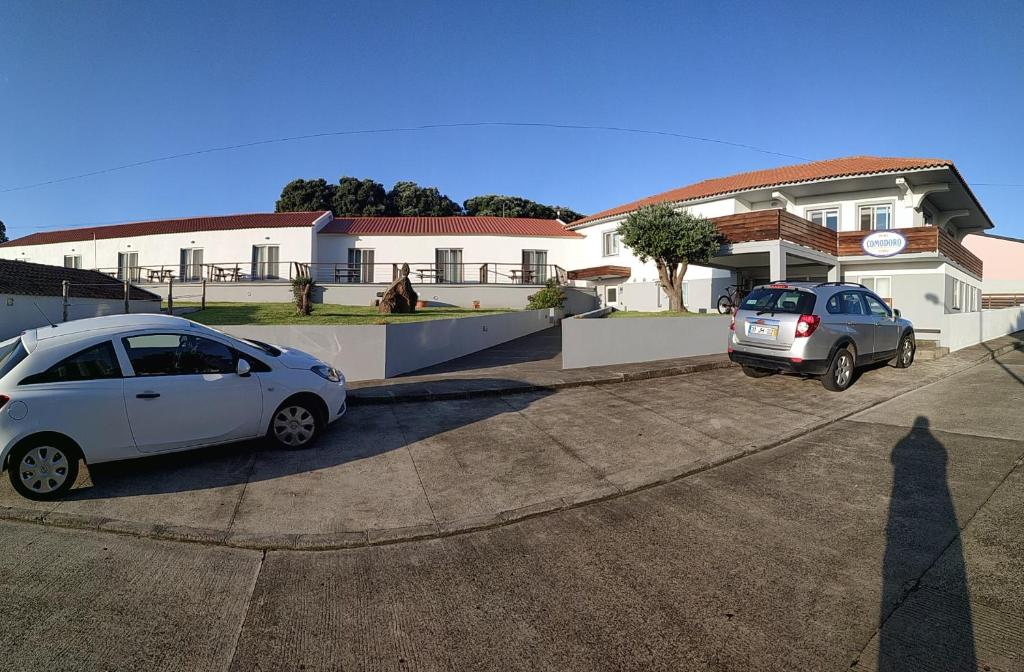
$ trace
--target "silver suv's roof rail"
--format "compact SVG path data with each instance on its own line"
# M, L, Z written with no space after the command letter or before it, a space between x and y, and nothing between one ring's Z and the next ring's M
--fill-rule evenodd
M844 281L831 281L827 282L823 282L816 285L817 287L828 286L838 286L851 285L865 289L869 289L862 284L854 282Z

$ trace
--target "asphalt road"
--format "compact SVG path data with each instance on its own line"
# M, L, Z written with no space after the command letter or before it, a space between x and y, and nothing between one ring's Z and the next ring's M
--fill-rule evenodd
M967 669L1024 670L1024 377L1024 353L1017 352L923 388L769 450L666 485L501 527L437 539L339 551L254 551L9 522L0 525L0 670L782 670L954 670ZM767 403L748 421L759 426L785 425L791 414ZM825 394L807 385L807 395Z

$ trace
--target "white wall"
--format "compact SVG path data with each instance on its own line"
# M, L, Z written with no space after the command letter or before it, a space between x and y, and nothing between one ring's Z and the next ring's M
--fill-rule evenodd
M727 352L730 318L726 316L708 317L681 317L566 319L562 321L563 367L567 369L651 361L712 354L721 354Z
M61 297L0 294L0 340L6 340L26 330L62 321L63 311L63 301ZM123 313L123 300L110 300L79 298L71 298L68 316L69 320L81 319ZM132 313L149 313L160 312L160 301L132 300L129 307Z
M1024 305L1011 308L988 310L972 313L946 315L946 327L943 331L941 345L954 351L1016 332L1024 330Z
M312 227L275 227L269 228L165 234L25 246L0 247L0 259L19 259L56 266L64 266L64 255L81 255L83 268L115 269L118 264L118 252L138 252L138 266L168 266L178 274L181 248L202 248L204 263L223 264L240 263L244 272L248 273L253 245L279 245L280 275L288 277L288 261L309 261L312 253Z
M370 380L391 377L467 355L554 326L561 313L539 310L441 320L382 325L312 325L304 326L282 325L235 325L214 327L235 336L255 339L304 351L341 369L349 380Z

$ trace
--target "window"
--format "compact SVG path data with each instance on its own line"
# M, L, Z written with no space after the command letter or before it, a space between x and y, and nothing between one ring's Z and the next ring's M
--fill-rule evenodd
M547 279L547 250L522 250L523 282L527 284L543 284Z
M812 314L816 300L816 295L811 292L788 289L764 287L756 289L746 296L741 306L742 310L751 310L760 312L806 314Z
M818 225L824 226L833 231L838 231L839 216L839 212L838 208L824 208L820 209L806 210L807 219Z
M118 264L117 279L122 280L126 279L132 282L138 282L140 278L140 269L138 266L138 252L120 252L118 255Z
M606 304L611 304L617 302L618 292L618 287L606 287Z
M934 226L934 216L931 211L925 208L921 208L923 223L926 226Z
M336 274L335 281L340 282L344 280L348 282L367 283L372 283L374 280L374 266L375 254L374 249L348 248L348 270L346 274Z
M435 280L440 283L447 282L459 283L463 282L463 262L462 249L438 248L435 251L435 260L436 264L435 271Z
M27 357L28 353L23 344L20 336L16 337L0 343L0 380L23 360Z
M612 230L603 232L603 256L613 256L619 254L620 240L620 236L617 230Z
M43 372L29 376L21 381L21 385L80 381L100 379L120 378L122 374L118 361L111 342L107 341L83 350L62 360Z
M179 278L183 281L197 281L203 278L203 248L182 248L180 251L180 259Z
M892 305L892 280L891 276L861 276L857 281L871 291L880 297L888 304Z
M865 311L859 292L838 292L831 297L826 304L826 310L831 314L865 315Z
M953 278L952 295L952 310L959 310L962 304L961 299L962 284L960 280Z
M860 214L860 230L885 230L894 228L892 221L892 204L882 204L880 205L871 205L861 206L859 210Z
M874 297L868 294L862 294L863 297L868 307L869 313L874 316L881 317L891 317L891 310L883 303Z
M224 374L236 372L236 354L229 347L210 339L184 334L146 334L122 339L136 375L143 376L204 374Z
M82 259L81 255L64 255L64 263L64 268L81 269L82 267Z
M252 259L251 276L253 280L271 280L279 278L279 245L254 245L252 248Z

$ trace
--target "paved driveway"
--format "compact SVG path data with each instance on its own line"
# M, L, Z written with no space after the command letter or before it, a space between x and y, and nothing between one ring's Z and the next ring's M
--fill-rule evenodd
M643 670L1024 670L1024 447L1018 417L1024 398L1024 353L960 373L750 456L660 486L507 525L427 540L334 551L257 551L11 522L0 522L0 635L9 669L30 670ZM691 378L544 397L507 413L518 418L501 445L518 445L516 433L536 424L533 413L592 420L591 448L575 428L557 434L567 456L584 446L572 478L587 478L587 469L624 473L605 435L682 444L686 455L711 447L677 426L680 418L695 418L703 437L714 434L714 413L690 399L701 379ZM801 382L776 378L767 383L778 403L754 403L747 380L727 377L749 414L740 430L755 441L806 414L824 418L835 409L829 397L810 387L808 412L793 407ZM459 419L465 408L454 403L439 418L460 440L422 447L442 465L464 474L480 468L479 461L459 448L462 442L496 452ZM518 464L510 461L504 476L490 481L505 497ZM392 416L415 439L425 420ZM442 491L429 502L440 511L458 510ZM295 502L314 471L296 471ZM235 498L238 520L246 520L246 497ZM663 434L647 434L654 417Z

